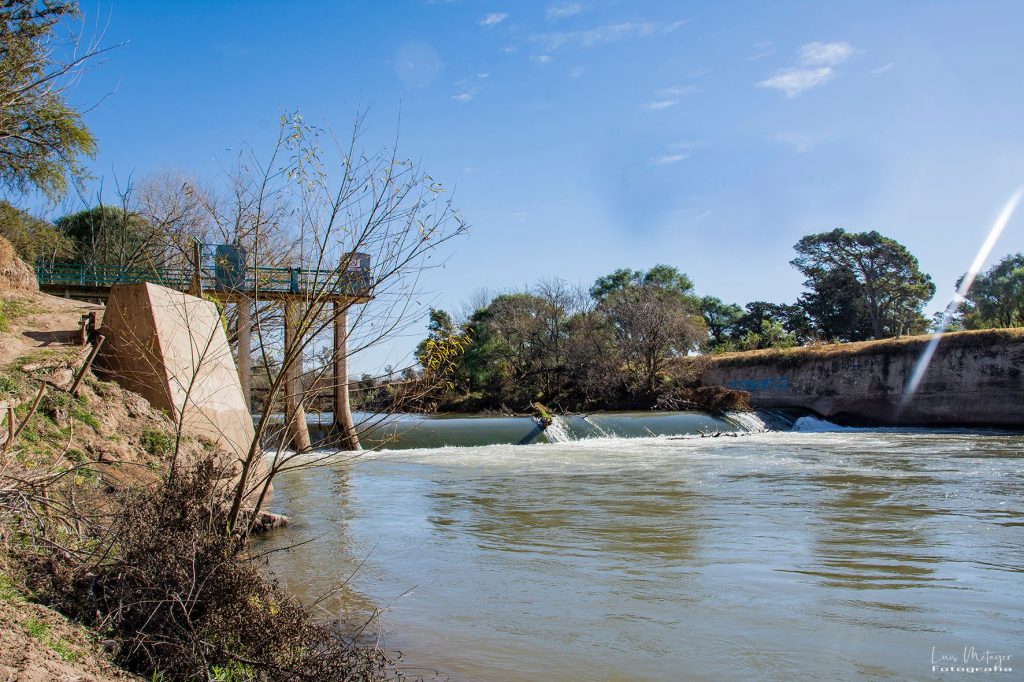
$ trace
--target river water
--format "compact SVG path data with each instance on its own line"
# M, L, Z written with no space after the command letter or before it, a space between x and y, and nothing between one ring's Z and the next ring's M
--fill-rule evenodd
M272 567L288 586L309 600L320 597L325 612L367 615L380 606L379 628L388 647L402 651L405 666L418 672L435 669L456 680L626 680L963 679L964 673L942 672L941 667L994 665L997 654L1012 672L984 674L997 679L1022 679L1024 660L1024 435L926 431L841 429L806 417L793 430L712 438L597 438L549 444L430 448L369 453L325 469L293 472L277 480L274 509L292 517L293 524L262 541L263 550L307 543L270 556Z

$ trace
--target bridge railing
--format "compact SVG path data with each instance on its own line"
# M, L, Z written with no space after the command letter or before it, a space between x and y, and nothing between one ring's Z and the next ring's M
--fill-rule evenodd
M263 292L267 293L368 295L373 282L371 269L353 266L341 274L336 271L295 268L259 268L249 269L229 283L217 275L214 267L200 269L203 290L246 292L252 294ZM37 280L41 288L52 287L106 289L115 284L149 282L177 290L188 291L193 279L193 270L189 268L165 268L102 266L79 263L39 263L36 267Z

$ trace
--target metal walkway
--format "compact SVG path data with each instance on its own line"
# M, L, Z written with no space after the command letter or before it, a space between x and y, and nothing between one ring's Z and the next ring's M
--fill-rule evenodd
M348 300L354 303L365 303L370 299L373 280L368 257L356 253L345 271L262 267L241 269L235 260L234 266L221 259L202 258L199 281L203 293L228 302L242 298L266 300L313 297ZM81 263L37 263L36 274L41 292L72 298L106 299L114 284L148 282L185 292L195 290L194 268L174 268L99 266Z

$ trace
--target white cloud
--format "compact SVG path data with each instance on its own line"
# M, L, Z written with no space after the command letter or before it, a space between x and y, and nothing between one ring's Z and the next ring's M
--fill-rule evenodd
M690 151L694 145L688 142L681 142L668 145L665 151L662 155L652 158L651 162L658 165L669 165L677 163L690 158Z
M819 68L793 68L782 71L767 79L758 83L759 87L774 89L784 92L788 98L796 97L805 91L824 84L834 76L831 67L821 67Z
M690 94L696 91L696 86L683 86L673 85L660 89L657 94L662 98L681 97Z
M555 50L567 45L583 47L590 47L618 42L622 40L640 38L669 34L687 22L679 21L668 24L661 24L650 21L643 21L633 22L629 21L600 26L588 30L564 32L551 32L539 34L532 37L533 41L541 43L549 50Z
M770 140L791 146L797 154L802 154L806 153L823 142L826 138L824 135L811 133L803 131L788 131L773 136Z
M679 104L679 99L661 99L659 100L653 100L640 105L640 109L647 111L659 111L671 108Z
M891 61L879 67L872 70L872 74L882 74L887 72L895 66L894 62Z
M774 54L773 43L770 41L759 41L753 45L756 52L746 58L746 61L755 61L769 56Z
M812 42L801 47L799 54L801 63L808 66L833 66L848 60L856 51L846 42L825 43L821 42Z
M472 100L478 95L481 90L480 86L473 86L466 80L461 80L454 84L458 91L457 93L451 96L451 100L461 103L466 103Z
M547 64L552 61L552 57L549 55L531 55L530 60L536 63L541 64Z
M488 27L493 27L499 24L508 17L508 13L490 13L483 18L479 23L483 26Z
M652 162L659 165L671 165L680 162L689 158L689 154L681 153L670 153L652 159Z
M585 11L587 9L580 3L567 3L563 4L552 5L547 8L546 13L548 19L561 19L576 15Z
M810 89L823 85L834 77L835 73L832 67L846 61L855 53L855 49L846 42L825 43L816 41L802 46L798 52L800 66L785 69L756 84L760 87L774 89L784 92L787 98L793 98Z
M659 111L674 107L680 103L680 98L696 91L695 86L682 86L674 85L659 89L656 94L656 98L644 103L640 105L640 109L646 111Z
M485 72L481 73L477 73L475 78L481 79L485 79L489 78L490 74Z
M573 66L568 72L568 76L572 78L578 78L582 76L586 71L585 67L579 66Z

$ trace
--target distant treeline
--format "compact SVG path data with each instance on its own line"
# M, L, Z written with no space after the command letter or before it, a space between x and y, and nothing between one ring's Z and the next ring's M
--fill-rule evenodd
M449 311L431 310L428 336L417 348L421 371L406 371L402 381L379 383L365 376L356 391L366 405L385 402L421 377L444 377L443 388L424 398L423 409L460 410L523 410L535 400L565 410L679 407L692 402L702 354L886 338L925 333L933 326L921 311L935 293L935 286L905 246L876 232L851 233L838 229L801 238L791 264L805 276L805 290L793 304L753 301L742 307L711 296L697 297L690 277L669 265L658 265L646 271L621 269L600 278L587 290L558 280L542 281L524 290L479 299L458 321ZM953 322L952 329L1006 327L1024 325L1024 253L1009 256L979 277Z

